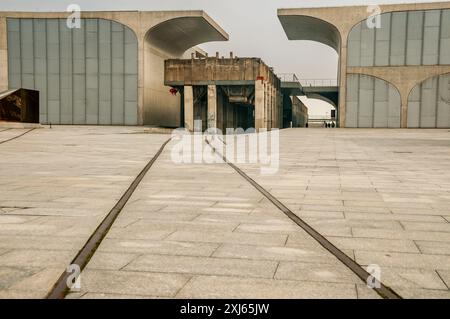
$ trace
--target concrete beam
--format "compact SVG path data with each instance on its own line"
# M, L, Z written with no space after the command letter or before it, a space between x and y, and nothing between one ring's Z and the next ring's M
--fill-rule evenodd
M215 129L218 128L218 121L217 100L217 87L214 85L209 85L208 88L207 99L208 97L207 104L207 111L208 129L211 128Z
M184 124L186 129L192 132L193 132L194 128L194 104L193 87L191 86L185 86L184 89L184 116L185 122Z
M255 84L255 129L259 131L261 129L265 127L265 89L264 84L262 80L258 80Z

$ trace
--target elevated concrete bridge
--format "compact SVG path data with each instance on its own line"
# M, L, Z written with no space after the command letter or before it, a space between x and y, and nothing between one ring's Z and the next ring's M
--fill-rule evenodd
M338 110L339 104L339 88L337 84L337 80L333 79L317 79L301 80L294 74L278 74L282 81L281 84L281 90L284 95L293 96L305 96L308 98L321 100L331 104Z

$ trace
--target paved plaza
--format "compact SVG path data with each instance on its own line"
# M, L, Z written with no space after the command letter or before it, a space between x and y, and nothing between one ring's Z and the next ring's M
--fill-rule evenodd
M380 298L364 282L283 213L227 164L174 164L171 158L173 140L165 148L130 199L81 275L81 291L69 293L68 298ZM258 164L237 164L240 168L336 246L362 266L377 264L381 271L381 281L405 298L450 298L450 132L446 130L332 129L287 129L280 131L280 168L275 175L262 175ZM142 169L171 135L149 133L143 127L98 127L54 126L34 130L14 140L0 144L0 298L44 298L74 257ZM26 131L20 129L0 130L0 143Z

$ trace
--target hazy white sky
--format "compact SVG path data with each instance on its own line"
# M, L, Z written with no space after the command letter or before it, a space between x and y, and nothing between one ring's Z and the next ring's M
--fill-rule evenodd
M336 78L338 57L334 50L322 44L308 41L288 41L276 14L277 8L355 5L383 4L392 3L411 3L420 1L384 0L380 1L342 0L128 0L124 1L110 0L0 0L0 11L64 11L69 4L76 3L85 11L94 10L188 10L201 9L205 11L229 33L230 41L204 44L200 46L211 54L217 51L226 56L232 51L237 55L243 57L260 57L278 73L296 73L300 79L327 79ZM310 114L324 114L330 108L326 103L310 101L306 102L310 108ZM437 2L430 0L423 0L419 2Z

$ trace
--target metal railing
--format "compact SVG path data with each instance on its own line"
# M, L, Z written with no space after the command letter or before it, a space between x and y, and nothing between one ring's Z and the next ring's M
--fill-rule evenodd
M338 82L337 79L301 79L301 80L293 73L279 73L278 76L282 82L296 82L300 83L301 86L306 87L321 87L338 86Z
M281 80L283 82L300 82L296 74L292 73L280 73L282 74L278 74L278 76Z
M329 87L336 86L337 86L337 79L304 79L300 80L300 82L303 87L326 87L331 86Z

